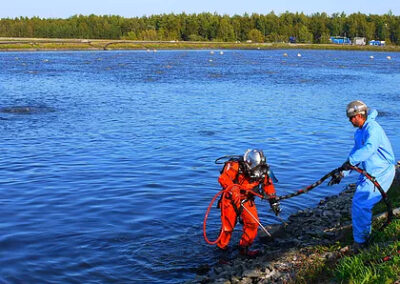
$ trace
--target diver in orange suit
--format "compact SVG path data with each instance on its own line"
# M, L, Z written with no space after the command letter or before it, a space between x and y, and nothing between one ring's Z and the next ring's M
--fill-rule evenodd
M231 159L225 163L218 180L224 190L230 186L231 188L220 201L222 228L221 236L217 244L218 247L223 250L227 249L233 231L239 216L243 223L243 233L239 244L240 254L251 257L258 255L259 251L250 251L249 248L252 244L257 234L258 224L258 216L253 194L246 190L253 190L259 194L259 189L261 186L261 194L269 200L272 209L277 216L281 210L279 204L276 200L275 189L273 182L273 175L270 171L264 155L261 150L247 150L243 156L237 159ZM239 186L231 186L236 183Z

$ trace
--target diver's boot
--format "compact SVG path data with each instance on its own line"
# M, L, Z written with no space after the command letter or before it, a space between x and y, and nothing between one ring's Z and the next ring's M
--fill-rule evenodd
M218 259L218 263L221 264L229 264L229 257L228 246L220 247L217 243L217 250L216 255Z
M254 258L260 255L261 254L260 250L249 250L249 247L244 247L240 246L239 250L239 254L246 257L250 258Z

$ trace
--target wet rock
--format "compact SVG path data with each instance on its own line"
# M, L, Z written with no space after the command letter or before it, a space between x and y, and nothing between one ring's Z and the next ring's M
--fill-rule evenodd
M196 268L196 274L202 275L208 273L210 269L210 266L207 264L203 264Z
M2 113L19 114L30 114L45 113L52 112L56 111L52 108L45 106L40 105L38 106L18 106L4 107L0 108L0 112Z
M222 278L217 279L214 283L217 284L230 284L231 282L232 281Z
M214 270L216 274L220 274L223 270L223 267L221 266L216 266L218 267L214 267Z
M335 232L324 232L323 235L324 238L332 240L336 239L337 236Z

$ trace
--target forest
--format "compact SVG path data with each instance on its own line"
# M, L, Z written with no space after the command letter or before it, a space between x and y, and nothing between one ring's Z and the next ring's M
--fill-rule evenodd
M390 11L386 14L378 15L355 13L348 15L344 13L335 13L331 15L324 13L316 13L309 15L287 12L278 15L273 12L266 14L221 15L214 13L184 14L165 14L127 18L115 15L75 15L66 19L33 17L0 18L0 37L43 38L111 39L158 41L203 41L236 42L250 41L255 42L288 42L290 37L295 37L298 43L329 43L330 36L359 37L364 37L368 40L379 40L386 41L386 44L400 45L400 16L393 15Z

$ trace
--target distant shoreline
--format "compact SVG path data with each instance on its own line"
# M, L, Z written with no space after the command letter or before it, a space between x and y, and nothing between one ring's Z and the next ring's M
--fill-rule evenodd
M62 39L40 38L0 38L0 51L79 51L118 50L185 50L208 49L215 49L260 50L285 49L303 49L326 50L349 50L379 52L400 52L400 46L395 46L391 45L385 46L369 46L326 44L310 44L274 43L224 42L165 41L143 41L121 40L87 39Z

